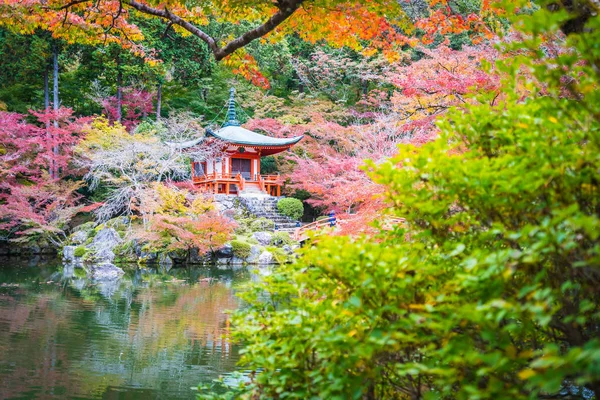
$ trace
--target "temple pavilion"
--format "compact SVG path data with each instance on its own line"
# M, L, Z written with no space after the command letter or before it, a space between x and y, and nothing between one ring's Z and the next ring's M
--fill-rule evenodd
M237 195L244 194L263 194L280 197L283 180L279 175L261 175L261 157L272 155L288 150L301 140L303 136L288 138L275 138L251 131L242 127L237 119L234 95L234 90L232 87L228 104L227 121L218 131L207 130L207 134L225 143L224 156L213 159L192 162L192 178L194 185L217 194Z

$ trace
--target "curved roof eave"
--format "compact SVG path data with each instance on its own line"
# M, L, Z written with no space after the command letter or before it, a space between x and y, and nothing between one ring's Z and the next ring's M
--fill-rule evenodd
M290 146L297 143L303 139L304 135L287 139L281 138L276 138L260 134L238 126L227 126L215 132L207 129L207 133L212 136L229 143L252 146L267 146L271 147L284 146Z

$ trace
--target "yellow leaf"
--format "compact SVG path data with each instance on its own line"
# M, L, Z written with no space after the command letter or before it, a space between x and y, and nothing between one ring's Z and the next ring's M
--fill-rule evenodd
M559 122L558 121L555 117L549 117L549 119L548 117L549 121L555 124Z
M536 375L536 371L535 371L532 369L524 369L518 373L518 375L521 380L525 380L531 377Z

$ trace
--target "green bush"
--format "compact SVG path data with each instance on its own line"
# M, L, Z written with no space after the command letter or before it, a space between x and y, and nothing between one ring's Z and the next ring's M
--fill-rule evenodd
M249 370L261 371L244 389L248 398L463 399L519 399L560 398L576 389L579 396L600 399L600 269L600 75L597 70L600 51L600 16L591 17L583 33L573 33L558 44L555 52L540 51L540 45L570 17L540 6L539 12L519 14L525 43L511 42L512 59L499 61L506 78L495 93L479 93L480 101L441 118L439 138L433 142L401 145L397 156L379 165L368 163L373 180L382 186L387 200L387 211L406 220L371 237L321 236L314 249L307 249L298 264L286 264L242 294L248 305L234 318L235 338L246 345L240 362Z
M271 239L271 243L272 245L281 247L285 245L289 245L291 246L294 242L290 236L287 232L276 232L272 235Z
M294 198L283 198L277 203L277 207L280 213L291 218L295 220L299 220L304 213L304 207L302 201Z
M270 220L263 217L261 217L251 222L250 227L253 232L273 230L275 226L274 222Z
M234 256L241 259L245 259L249 257L251 252L251 245L245 242L237 240L234 240L230 242Z
M74 256L77 257L83 257L86 253L87 251L85 247L81 246L77 247L76 247L74 251Z
M237 225L235 229L235 233L239 235L247 235L252 233L253 232L252 227L252 223L256 220L255 218L245 217L243 217L239 216L235 218Z

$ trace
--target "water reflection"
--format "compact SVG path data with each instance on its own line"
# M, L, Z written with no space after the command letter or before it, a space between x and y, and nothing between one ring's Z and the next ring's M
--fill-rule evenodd
M0 398L194 398L190 387L235 370L239 349L228 340L228 315L224 312L239 307L235 292L238 284L250 278L246 271L231 272L214 269L174 269L168 272L145 270L130 271L118 282L95 283L88 280L81 270L48 264L41 266L18 266L0 260Z

